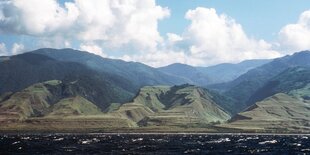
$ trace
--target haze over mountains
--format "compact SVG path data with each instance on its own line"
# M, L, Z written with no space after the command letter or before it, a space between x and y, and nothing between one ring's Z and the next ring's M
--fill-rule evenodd
M208 67L195 67L183 64L176 63L163 67L159 68L160 71L177 76L182 77L187 79L193 83L199 85L206 85L222 83L231 81L235 79L241 75L252 69L267 63L271 61L272 60L266 60L262 59L260 60L249 60L241 62L237 64L233 64L227 63L217 65Z
M0 121L4 124L1 130L33 129L40 130L48 130L47 127L54 127L59 130L104 129L126 128L145 129L152 131L159 128L166 130L170 128L180 131L189 128L196 130L211 130L215 132L222 130L228 131L232 130L285 132L293 132L293 127L297 126L295 131L309 132L310 125L304 122L310 119L308 112L310 108L310 51L305 51L296 53L292 55L272 60L249 60L236 64L223 64L207 67L197 67L181 64L172 64L165 67L155 68L139 63L109 59L85 52L69 49L40 49L35 51L8 57L0 57ZM86 122L81 128L76 125L82 121ZM278 119L282 122L277 124ZM255 127L251 123L257 124Z

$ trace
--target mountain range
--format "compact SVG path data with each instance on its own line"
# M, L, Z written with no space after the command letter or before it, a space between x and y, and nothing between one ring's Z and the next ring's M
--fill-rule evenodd
M2 131L12 130L61 131L115 131L116 129L124 131L171 131L176 132L180 131L225 132L237 131L248 132L310 132L309 122L310 96L310 51L304 51L271 60L249 60L236 64L222 64L206 67L199 67L182 64L172 64L164 67L156 68L140 63L105 58L86 52L70 49L52 49L44 48L18 55L0 57L0 121L3 125L0 129Z

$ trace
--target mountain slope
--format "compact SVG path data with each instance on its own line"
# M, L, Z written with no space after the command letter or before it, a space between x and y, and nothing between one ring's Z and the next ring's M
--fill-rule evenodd
M303 88L309 84L310 84L310 68L298 67L294 67L287 69L270 80L262 87L259 89L252 95L247 103L250 104L254 103L268 97L278 93L289 93L290 91ZM308 95L305 95L301 97L305 97Z
M57 117L61 116L65 116L84 115L95 115L102 114L102 113L98 107L84 98L80 96L74 96L76 97L71 97L60 100L59 102L53 105L52 104L51 110L52 112L47 115L49 116Z
M254 60L256 59L253 60L249 60L243 61L239 63L235 64L225 63L213 66L205 67L197 67L197 69L210 77L213 82L209 84L213 84L227 82L231 81L237 78L241 75L245 73L250 70L265 64L273 60L261 59Z
M198 87L190 85L182 85L173 87L165 86L153 86L143 87L135 98L132 103L128 103L123 105L117 110L114 112L119 113L137 122L141 125L160 125L158 126L167 125L186 125L186 123L192 124L191 123L202 124L219 121L221 122L226 120L230 118L230 115L217 103L213 100L213 96L205 89ZM132 116L138 113L140 115Z
M210 78L208 75L200 71L195 67L184 64L176 63L167 66L158 68L158 70L159 70L165 73L181 77L186 78L192 84L205 85L212 82Z
M195 67L184 64L177 63L173 64L163 67L158 68L158 71L159 70L168 74L169 74L181 77L188 79L193 84L195 84L203 86L211 84L221 83L230 81L235 79L239 76L245 73L249 70L270 62L272 60L249 60L238 63L239 64L234 64L226 63L213 66L205 67Z
M111 90L111 87L100 87L103 85L96 86L92 84L92 80L88 81L82 78L75 81L64 81L64 82L56 80L39 83L33 85L21 91L12 94L0 103L0 112L1 118L13 118L18 120L32 117L53 116L66 116L83 115L87 115L104 114L100 111L103 111L111 105L110 99L112 101L119 97L118 95L124 95L122 94L117 94L120 92L117 90ZM95 84L99 84L97 80Z
M0 63L0 94L3 94L7 92L15 92L20 91L25 88L33 84L46 81L53 80L60 80L68 83L72 82L77 81L77 85L72 85L72 90L84 90L84 97L87 93L89 99L93 102L103 105L107 105L108 103L117 102L121 103L129 101L133 96L133 94L119 87L114 83L111 82L109 78L105 75L92 70L85 65L73 62L68 62L58 61L43 55L31 53L27 53L23 54L10 57L5 61ZM100 106L101 108L105 108L105 106ZM84 89L80 89L81 86Z
M128 91L136 93L141 87L148 85L156 85L161 84L166 85L183 84L189 82L185 79L173 75L169 75L159 71L154 68L148 66L141 63L131 62L127 62L120 60L103 58L99 56L86 52L79 51L71 49L59 49L61 50L53 49L40 49L32 52L33 53L40 54L62 61L67 61L79 63L83 64L97 71L104 73L114 83L119 83L119 86Z
M280 93L272 96L262 101L255 104L243 112L240 113L232 118L229 124L223 125L223 126L228 128L243 129L249 131L262 131L267 132L265 131L274 132L296 132L296 133L300 132L309 131L310 129L310 100L299 100L286 94Z
M305 67L309 67L310 65L310 51L305 51L297 53L296 53L290 56L286 56L281 58L276 59L271 62L257 68L253 69L242 75L233 81L225 84L224 85L228 90L223 94L229 96L238 101L239 101L238 108L240 109L250 106L247 102L253 94L269 80L273 77L279 74L290 67L299 66Z

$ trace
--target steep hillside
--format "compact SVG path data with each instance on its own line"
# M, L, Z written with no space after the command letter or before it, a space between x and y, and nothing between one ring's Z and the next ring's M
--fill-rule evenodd
M245 108L249 106L247 102L254 93L260 88L264 86L269 80L282 72L290 67L299 66L305 67L309 67L310 65L310 51L304 51L302 52L296 53L290 56L286 56L281 58L276 59L271 62L257 68L251 70L241 76L235 80L231 82L224 84L227 90L224 94L224 95L229 96L233 98L238 101L239 101L238 105L235 105L240 109ZM219 87L224 87L223 85Z
M111 101L123 94L119 94L119 90L112 90L111 87L99 87L103 85L96 86L95 84L98 84L98 80L96 83L92 83L92 80L88 81L82 78L75 81L64 81L64 82L56 80L40 83L35 84L21 91L12 94L6 97L0 104L0 112L1 118L6 119L25 119L31 117L56 116L66 116L85 115L89 115L104 114L100 111L103 111L111 105Z
M122 103L128 101L133 97L133 94L125 90L118 86L118 84L113 83L107 75L99 73L93 70L82 64L77 63L73 62L66 62L55 60L46 56L38 54L30 53L26 53L24 54L18 55L6 58L8 59L0 63L0 95L1 95L7 92L15 92L20 91L25 88L33 84L46 81L53 80L62 80L70 82L74 81L78 81L79 84L89 91L96 93L89 96L94 101L98 103L100 100L105 104L111 102L118 102Z
M48 116L59 117L67 116L84 115L95 115L102 114L102 113L98 107L89 101L84 98L80 96L76 96L74 97L64 98L57 103L51 106L51 113L48 114Z
M287 69L270 80L262 87L259 89L252 95L247 103L249 105L273 95L279 93L289 93L290 91L303 88L309 84L310 84L310 68L298 67L293 67L288 69ZM301 97L307 97L306 93L305 95ZM308 96L310 95L309 93Z
M79 51L71 49L59 49L61 50L53 49L41 49L31 52L32 53L40 54L62 61L67 61L79 63L83 64L97 71L104 73L113 83L118 84L118 86L128 91L136 93L141 87L148 85L160 85L158 84L167 85L171 85L189 83L186 79L172 75L169 75L159 71L156 69L148 66L141 63L133 62L127 62L120 60L103 58L99 56L86 52Z
M230 118L230 114L220 106L220 103L216 103L213 98L212 94L205 89L198 87L190 85L181 85L172 87L164 86L153 86L143 87L135 98L132 103L128 103L121 106L115 113L120 113L125 116L135 121L139 124L145 126L154 125L158 126L169 125L177 125L196 124L204 124L217 121L221 122L225 121Z
M223 125L224 127L237 129L241 129L249 131L266 132L297 132L295 133L301 132L305 132L310 131L310 100L300 100L283 93L279 93L272 96L262 101L255 104L246 110L233 117L228 124Z

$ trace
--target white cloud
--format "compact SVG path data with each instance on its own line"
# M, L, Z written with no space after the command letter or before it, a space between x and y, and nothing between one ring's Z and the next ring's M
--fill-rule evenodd
M173 43L180 41L184 40L183 39L182 37L176 34L172 33L167 33L168 42Z
M294 24L289 24L285 26L280 30L279 35L280 44L280 48L284 50L288 53L304 50L309 50L310 48L310 10L303 12L300 16L298 22Z
M0 2L0 32L27 35L40 37L45 45L51 41L53 46L65 46L64 40L78 40L84 42L101 41L105 48L115 48L117 49L128 46L133 47L138 51L147 50L155 50L158 45L162 40L162 38L157 30L158 21L170 15L169 9L156 5L155 0L95 0L76 0L72 2L66 2L63 7L55 0L8 0Z
M154 52L146 53L142 55L126 55L120 58L126 61L132 61L141 62L150 65L150 66L159 67L168 65L172 63L181 63L193 65L195 66L196 65L203 64L202 60L193 58L188 56L184 51L176 51L165 49L167 50L162 51L158 51Z
M161 66L172 63L177 62L185 63L193 65L209 65L224 62L237 62L245 59L270 58L281 55L272 49L272 45L262 40L258 40L248 37L243 30L241 25L231 18L223 14L219 15L214 9L203 8L199 7L193 10L189 10L186 14L185 18L191 21L185 32L182 34L167 33L167 37L163 38L158 31L158 22L163 19L169 17L170 13L169 9L157 5L155 0L74 0L61 6L57 0L6 0L0 2L0 33L4 33L30 36L38 39L36 47L51 47L55 48L72 47L79 48L106 57L120 57L126 60L138 61L155 66ZM109 51L123 51L127 53L123 56L117 56L123 53L112 53ZM80 46L75 44L80 42Z
M80 49L83 51L87 51L94 54L104 57L107 57L106 54L105 55L102 49L102 48L97 45L93 43L83 43L80 45Z
M199 7L194 10L189 10L186 14L185 18L191 21L191 23L187 29L184 37L190 44L190 56L199 59L203 59L205 65L218 63L225 62L236 62L247 59L269 58L273 58L281 55L272 49L272 45L268 43L263 40L256 40L248 37L243 30L242 26L233 19L224 14L218 15L215 9L211 8L211 9Z
M12 47L11 53L12 55L16 55L21 53L24 52L24 48L25 48L23 44L14 43Z
M6 45L4 43L0 43L0 56L4 56L8 55Z
M1 7L0 26L2 31L8 33L13 33L30 35L39 36L47 36L52 35L63 32L71 27L73 23L78 17L78 10L73 3L65 3L65 8L61 7L56 0L11 0L7 1L0 2Z

